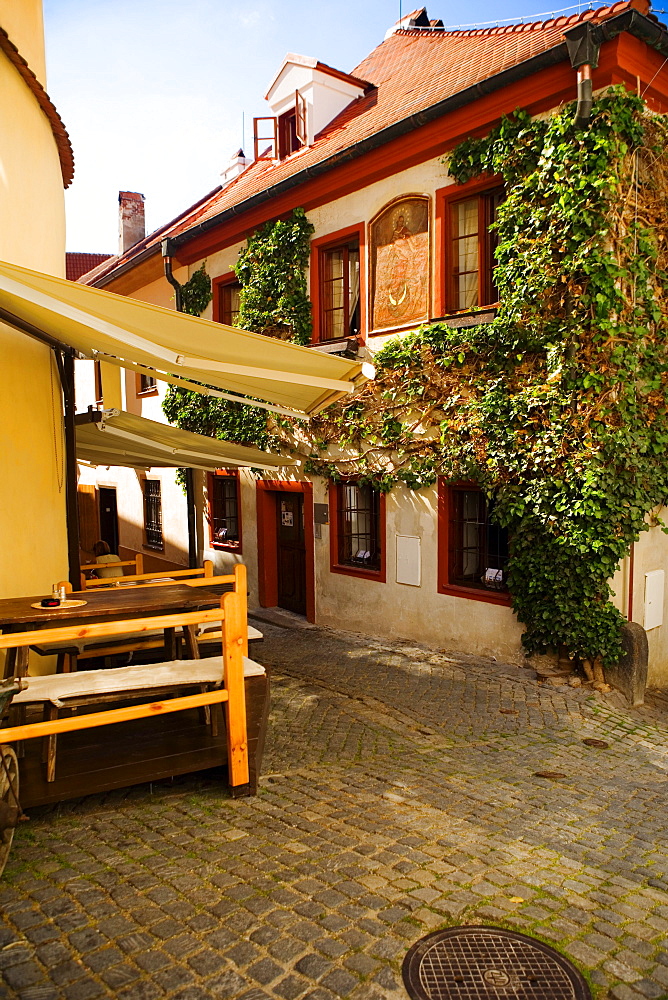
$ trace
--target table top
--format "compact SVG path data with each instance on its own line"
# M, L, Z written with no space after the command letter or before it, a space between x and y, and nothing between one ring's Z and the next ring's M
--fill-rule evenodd
M142 587L120 586L73 593L72 597L86 600L86 605L73 608L32 608L30 604L38 602L47 595L0 600L0 628L7 629L16 625L34 624L38 626L49 623L65 625L83 619L128 616L147 613L167 613L171 611L216 607L220 605L220 594L203 587L192 587L182 583L155 587Z

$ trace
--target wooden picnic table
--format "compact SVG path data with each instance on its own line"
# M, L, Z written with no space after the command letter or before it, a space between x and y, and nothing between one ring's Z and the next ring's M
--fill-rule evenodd
M198 709L146 719L138 730L136 723L128 722L59 736L58 773L54 781L48 781L39 740L25 741L25 755L20 758L22 788L21 799L24 807L56 802L138 783L219 767L226 762L226 741L221 710L217 705L221 726L217 735L202 722ZM176 583L157 587L112 586L68 595L72 599L85 600L87 604L71 608L31 608L45 596L0 599L0 633L21 632L44 627L120 620L218 607L223 592L234 588L226 584L212 584L212 588ZM255 791L261 764L269 707L269 676L263 674L245 678L251 790ZM27 670L27 648L6 650L6 676L23 676ZM193 654L199 656L195 640Z
M203 587L194 588L182 583L175 583L167 586L134 588L130 586L71 593L68 597L74 600L85 600L86 604L70 607L32 608L32 604L39 603L43 596L1 599L0 604L0 630L4 633L19 632L59 624L63 625L137 617L174 611L193 610L219 606L221 594ZM24 648L17 650L9 650L6 657L5 677L24 676L27 670L28 650ZM173 644L173 634L165 637L167 645ZM168 649L168 659L174 658L169 655L173 650Z

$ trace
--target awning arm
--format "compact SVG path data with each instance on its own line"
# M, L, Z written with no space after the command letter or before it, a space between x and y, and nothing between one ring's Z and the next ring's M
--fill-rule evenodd
M122 360L105 354L104 360L119 367L147 374L169 384L215 398L220 398L277 413L296 419L309 420L309 415L303 412L278 405L248 398L219 390L169 374L163 373L149 366Z

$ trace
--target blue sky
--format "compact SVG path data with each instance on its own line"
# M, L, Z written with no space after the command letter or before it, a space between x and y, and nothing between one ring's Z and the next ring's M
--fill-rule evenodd
M245 118L244 150L252 155L252 117L268 113L262 96L288 50L313 57L348 72L383 39L386 29L399 18L400 0L176 0L44 0L48 91L66 125L75 151L75 180L67 195L68 251L116 253L118 190L140 191L146 198L147 227L151 230L168 221L219 184L219 172L242 143L242 114ZM552 7L543 0L470 0L466 3L434 0L426 6L430 17L441 17L448 26L513 18L531 18L564 8L571 0L560 0ZM417 0L402 0L403 15L419 5Z

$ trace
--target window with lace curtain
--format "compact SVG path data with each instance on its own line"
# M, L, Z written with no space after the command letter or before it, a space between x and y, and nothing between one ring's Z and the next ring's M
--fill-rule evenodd
M503 188L497 187L464 199L451 201L449 208L449 237L446 256L449 281L446 300L449 311L467 310L495 303L498 299L498 292L494 282L494 254L498 241L496 231L490 229L496 218L497 209L504 197Z
M320 249L320 301L321 305L320 326L320 340L332 340L348 337L357 337L360 331L360 257L359 240L355 236L346 243Z

